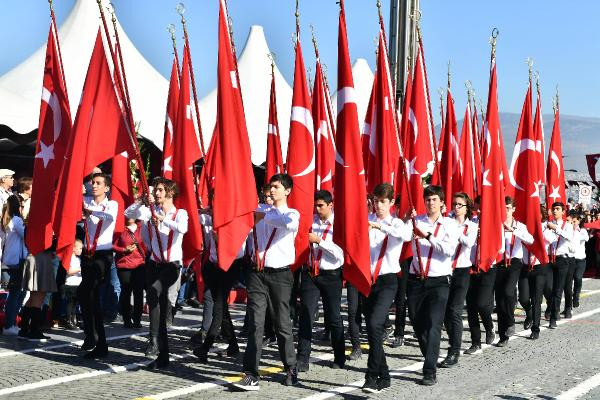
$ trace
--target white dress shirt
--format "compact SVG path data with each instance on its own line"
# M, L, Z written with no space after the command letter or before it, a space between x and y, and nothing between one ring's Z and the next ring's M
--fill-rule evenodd
M554 237L554 232L547 228L547 222L542 222L542 230L544 241L544 246L549 255L549 249L550 243ZM523 246L523 252L522 263L525 265L537 265L541 264L540 260L532 254L530 254L527 248Z
M311 229L314 234L318 235L321 239L320 244L311 244L311 255L308 261L317 263L320 270L334 270L340 268L344 261L344 255L343 251L338 245L333 242L334 214L324 221L319 220L318 215L314 215Z
M82 280L81 271L81 269L80 271L72 275L67 275L65 282L66 287L67 286L79 286ZM79 257L74 254L73 253L70 264L70 268L76 268L80 269L81 268L81 261Z
M0 212L10 196L12 195L12 191L5 189L2 187L0 187Z
M295 262L295 239L299 226L300 215L298 211L285 205L278 207L261 204L257 211L266 213L264 218L256 224L255 229L257 240L260 260L264 267L273 268L284 268L291 265ZM254 243L252 232L249 237L249 243L250 249L254 250ZM276 228L276 230L265 256L265 249L272 233Z
M150 209L144 205L136 202L130 206L125 211L125 216L143 221L141 234L147 248L151 249L152 259L156 262L178 262L182 263L182 245L183 237L188 229L188 212L184 209L178 209L174 206L165 214L160 206L153 205L155 214L165 217L156 227L151 221L152 214ZM172 242L169 250L168 241L172 231ZM160 250L162 247L162 256ZM156 234L158 229L159 235ZM160 239L160 246L158 241Z
M87 217L84 226L87 225L87 234L88 238L85 238L84 244L84 248L92 248L96 233L97 228L101 220L103 220L100 233L97 239L95 250L112 250L113 246L113 237L118 210L118 203L105 197L100 203L96 203L92 197L84 197L83 204L84 208L91 211L91 215ZM86 243L89 237L90 244Z
M589 240L589 236L588 231L584 228L576 227L578 228L574 228L573 239L572 243L574 248L574 257L579 260L587 259L586 258L585 243Z
M505 256L510 259L514 258L523 259L523 244L529 245L533 243L534 239L532 235L528 231L526 225L513 219L511 227L512 231L504 230L505 248Z
M479 225L467 218L462 224L457 221L458 243L456 250L452 258L452 263L456 263L455 268L470 268L474 263L474 251L477 240ZM464 232L466 227L466 233Z
M552 222L558 227L554 230L550 230L551 234L550 237L549 254L557 256L570 256L569 246L573 238L573 226L565 220L560 221L556 221Z
M416 239L412 241L413 259L410 268L410 273L420 275L420 268L418 259L416 246L420 245L421 264L424 272L428 262L430 249L434 249L432 251L428 277L448 276L452 274L452 257L455 253L458 243L458 226L455 220L441 216L436 221L431 222L426 214L415 217L416 227L426 234L431 233L430 239ZM433 235L437 229L437 235Z
M368 216L369 221L376 222L381 225L381 229L377 229L373 228L369 229L370 255L370 264L371 276L374 277L376 268L383 243L387 236L387 246L383 257L379 275L394 273L400 272L400 259L403 243L410 240L412 236L412 228L410 224L405 223L401 220L390 215L381 220L373 213Z
M27 250L24 243L24 234L25 226L22 218L18 216L14 216L6 227L6 232L0 229L0 242L3 247L3 250L1 256L2 266L15 266L19 264L19 262L27 257Z
M204 232L204 247L209 249L209 261L216 264L218 259L218 253L217 244L215 238L215 232L213 226L213 221L211 216L203 213L199 213L200 223ZM244 256L245 249L246 245L245 240L241 248L235 258L238 259Z

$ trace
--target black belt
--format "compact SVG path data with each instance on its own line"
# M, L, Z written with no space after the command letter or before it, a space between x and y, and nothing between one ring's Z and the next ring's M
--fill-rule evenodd
M452 275L443 275L441 276L430 276L424 279L425 280L432 281L439 280L443 279L446 280ZM421 276L416 274L409 273L408 279L412 280L416 280L421 281L423 280Z
M337 275L341 273L342 268L341 267L339 268L329 270L325 269L320 269L318 274L321 275Z
M566 259L569 257L565 255L558 255L554 258L557 259Z
M262 270L262 272L269 274L273 273L277 273L281 272L288 271L290 270L290 266L286 266L280 268L264 267Z

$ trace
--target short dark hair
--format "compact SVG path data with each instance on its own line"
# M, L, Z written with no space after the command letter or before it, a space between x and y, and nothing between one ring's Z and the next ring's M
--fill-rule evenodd
M575 210L570 210L568 214L569 217L574 218L581 219L581 216L579 212Z
M394 200L394 189L392 185L388 183L381 183L376 186L373 190L373 195L376 197L389 199L390 201Z
M428 198L429 197L437 195L443 203L445 200L445 194L443 189L441 186L433 185L429 185L424 189L423 198L424 199Z
M472 200L468 195L467 193L463 192L457 192L453 194L453 198L459 198L464 200L467 208L466 216L470 219L473 213L474 209L474 204Z
M562 202L554 202L551 207L552 209L556 207L562 207L560 208L564 211L566 208L565 204Z
M542 222L546 222L548 219L548 212L546 206L542 204L540 204L540 212L542 220Z
M514 207L515 207L515 203L513 198L509 196L505 196L505 205L510 205Z
M319 190L315 192L314 199L315 202L319 200L321 200L330 205L333 201L333 197L332 195L329 191L325 190Z
M171 195L171 196L174 200L179 194L179 190L177 185L175 181L159 176L158 176L154 178L153 183L153 187L155 188L160 184L162 184L165 189L166 193Z
M271 177L269 181L269 184L274 184L272 183L279 182L286 189L292 189L293 187L293 180L290 175L289 175L285 173L279 173L281 174L276 174Z
M96 173L92 174L91 178L92 180L98 177L100 177L104 179L105 184L107 187L111 187L112 183L111 177L107 174L100 172L102 173Z
M264 185L263 184L261 192L263 193L266 192L270 191L270 184L268 183Z
M22 177L18 179L17 184L17 193L23 193L28 190L31 189L32 185L33 179L32 177Z

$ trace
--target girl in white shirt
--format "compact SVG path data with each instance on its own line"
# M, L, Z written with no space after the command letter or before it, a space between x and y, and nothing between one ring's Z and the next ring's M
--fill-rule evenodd
M582 286L582 281L586 266L586 251L585 246L590 237L587 230L582 225L581 214L577 214L573 216L572 221L574 228L573 240L572 244L574 248L575 267L572 300L573 309L579 307L579 299Z

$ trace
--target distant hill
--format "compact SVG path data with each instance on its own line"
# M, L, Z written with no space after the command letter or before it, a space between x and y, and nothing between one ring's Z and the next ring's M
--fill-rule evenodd
M600 118L594 118L566 115L560 115L560 124L565 169L574 169L580 172L587 172L587 166L585 158L585 154L596 153L600 153ZM520 118L520 114L501 112L500 117L501 126L507 155L507 161L509 164L511 159ZM545 114L543 118L546 152L546 158L551 136L554 117L552 114ZM462 118L458 123L458 134L460 135L462 127ZM440 126L436 125L436 134L439 138ZM459 112L463 113L464 109Z

